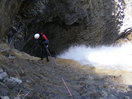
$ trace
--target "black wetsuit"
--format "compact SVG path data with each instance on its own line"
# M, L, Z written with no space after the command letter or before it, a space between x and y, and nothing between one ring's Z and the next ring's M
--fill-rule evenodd
M44 34L40 34L39 42L41 47L41 59L42 61L45 56L46 58L46 60L49 61L48 56L49 56L48 49L49 40L43 38L42 35Z

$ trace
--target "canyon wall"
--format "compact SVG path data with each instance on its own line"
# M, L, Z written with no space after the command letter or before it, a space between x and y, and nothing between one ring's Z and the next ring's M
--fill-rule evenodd
M57 54L61 52L65 49L72 45L82 44L94 46L105 44L111 44L120 36L118 35L120 27L122 24L124 13L123 14L125 4L124 0L108 0L110 1L102 0L49 0L25 0L18 1L16 0L16 7L13 4L11 8L10 6L15 1L7 0L2 0L3 2L8 1L12 2L10 5L4 4L1 11L0 12L3 13L6 11L10 11L7 14L9 18L5 17L4 13L1 17L4 22L4 24L2 24L2 27L1 33L4 33L8 35L9 41L11 40L12 41L14 46L18 49L26 52L32 55L39 56L40 54L40 48L36 40L34 40L33 35L37 32L45 32L50 41L49 46L49 48L52 53L53 54ZM10 9L11 10L7 10L7 9L3 7L9 7ZM11 22L11 26L9 23L7 26L4 25Z

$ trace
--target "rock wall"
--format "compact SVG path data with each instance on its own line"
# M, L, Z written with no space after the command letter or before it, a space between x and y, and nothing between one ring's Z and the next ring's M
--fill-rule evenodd
M6 36L5 37L6 32L9 28L11 24L13 19L16 19L13 17L15 17L18 11L21 4L22 0L0 0L0 33L1 37L0 35L0 41L1 41L5 40Z
M80 44L84 44L94 46L104 44L110 44L114 42L118 36L118 32L122 21L123 15L121 11L123 11L124 1L122 0L108 0L110 1L102 0L51 0L27 0L23 1L18 12L16 16L17 18L13 21L12 26L8 33L12 35L7 37L13 38L14 46L19 49L31 54L32 55L39 56L40 48L37 43L33 38L33 34L36 32L45 32L48 37L50 41L49 47L50 49L53 54L61 52L65 49L72 45ZM122 7L119 6L121 5Z

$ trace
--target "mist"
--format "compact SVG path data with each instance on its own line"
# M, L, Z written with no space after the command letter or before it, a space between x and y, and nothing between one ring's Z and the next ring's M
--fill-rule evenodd
M91 66L104 68L109 69L123 70L132 71L132 43L128 43L130 42L126 43L120 46L103 46L93 47L95 48L91 47L86 47L85 45L73 46L71 47L66 51L57 57L60 57L58 58L70 59L74 60L78 62L83 65L86 65Z

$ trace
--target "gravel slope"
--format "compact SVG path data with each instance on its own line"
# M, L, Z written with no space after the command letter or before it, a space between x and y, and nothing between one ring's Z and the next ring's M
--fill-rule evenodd
M16 98L18 99L18 97L22 99L132 99L132 88L131 79L132 73L129 73L125 71L117 71L98 69L93 67L83 66L71 60L60 59L56 59L50 58L50 62L47 63L44 59L42 62L39 58L30 56L28 54L14 50L11 51L6 45L0 45L0 69L3 69L9 76L18 78L18 79L22 80L22 84L7 84L2 80L0 80L0 96L7 96L11 98L12 99ZM66 88L63 81L62 82L62 77L70 90L73 96L74 97L71 97Z

